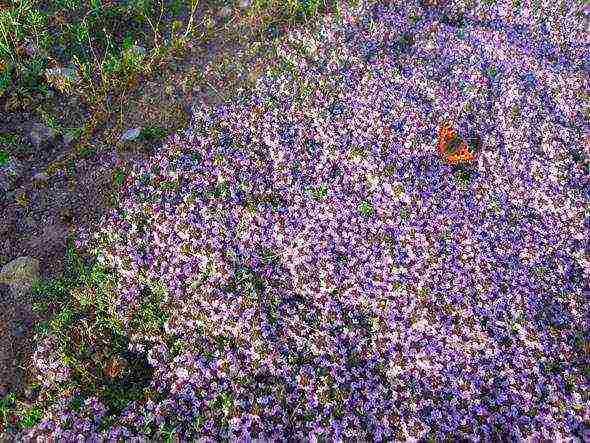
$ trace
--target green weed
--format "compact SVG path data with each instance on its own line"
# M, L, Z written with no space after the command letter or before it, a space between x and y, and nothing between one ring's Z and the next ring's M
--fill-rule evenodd
M33 406L33 407L21 409L18 413L19 419L17 426L22 429L26 429L30 428L40 422L44 411L41 407Z
M9 159L9 155L7 151L3 149L0 149L0 166L1 166L7 163Z
M13 145L17 144L17 137L15 134L5 133L0 133L0 145L10 146Z
M108 407L108 414L100 425L103 430L113 423L118 414L131 402L143 398L153 371L144 356L128 355L127 366L118 373L109 372L113 358L127 355L129 341L118 313L114 310L112 300L113 288L117 282L117 276L97 263L86 263L70 245L66 256L67 268L62 278L50 281L41 281L34 286L33 293L38 297L42 295L42 301L36 303L36 310L51 305L51 318L37 329L39 334L52 334L58 341L60 360L70 368L72 374L68 380L53 389L76 389L81 393L71 401L74 409L85 399L96 394ZM145 333L165 335L162 327L168 318L161 305L163 299L162 288L152 283L142 294L139 307L133 316L130 325L131 331L141 331ZM27 421L37 420L41 415L40 404L36 409L30 409ZM169 347L174 348L174 342Z
M97 150L95 147L89 146L83 146L85 147L81 148L79 152L81 157L84 158L88 158L96 154Z
M158 140L164 138L168 135L168 131L164 128L157 126L149 126L142 129L139 137L141 140L145 140L149 141Z
M473 174L473 172L467 169L461 168L459 168L456 173L456 177L460 185L464 186L462 187L468 186L472 178Z
M327 186L323 184L319 186L314 188L315 187L309 187L308 186L307 191L313 198L317 200L321 200L327 197L328 193L328 189Z
M364 201L360 204L359 208L359 212L360 210L361 214L368 217L373 215L374 213L374 209L371 203L367 201Z
M10 393L1 399L0 397L0 424L4 423L8 423L11 417L13 416L16 405L16 393Z

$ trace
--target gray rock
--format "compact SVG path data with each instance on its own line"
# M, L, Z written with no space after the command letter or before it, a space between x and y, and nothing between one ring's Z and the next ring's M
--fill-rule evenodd
M222 18L226 18L230 16L232 12L232 9L226 5L219 10L218 16Z
M141 128L134 128L126 131L122 134L121 139L123 141L130 141L134 140L138 138L141 132Z
M80 78L76 69L72 68L63 68L53 68L45 70L45 75L48 83L63 92L73 85L80 83Z
M38 123L34 123L29 134L29 138L32 144L38 149L47 145L53 143L58 134L56 130L45 125Z
M3 192L7 192L13 189L14 186L19 177L24 173L24 165L20 162L15 159L10 159L4 165L0 166L0 188Z
M251 4L251 0L240 0L239 2L239 6L241 9L245 9L249 8Z
M9 285L11 292L15 298L20 301L35 282L39 280L39 261L31 257L23 256L15 259L2 267L0 271L0 283Z
M132 54L136 58L140 60L141 60L145 57L147 53L147 49L141 46L135 45L134 45L127 49L128 53Z
M62 138L62 143L64 146L65 147L69 147L72 143L75 138L75 136L70 133L65 133Z
M13 328L13 335L18 338L20 338L24 336L25 335L25 331L24 327L20 324L16 324Z
M47 182L48 178L47 174L46 174L43 172L39 172L35 174L34 174L32 178L33 181L41 184Z

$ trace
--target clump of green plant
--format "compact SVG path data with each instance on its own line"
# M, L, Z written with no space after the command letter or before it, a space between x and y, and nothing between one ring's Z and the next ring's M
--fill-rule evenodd
M307 191L313 198L317 200L321 200L326 198L328 194L328 189L326 185L323 184L317 187L309 187L308 186Z
M150 126L142 128L139 137L139 139L148 141L159 140L167 136L168 132L166 129L159 126Z
M16 0L0 11L0 93L21 87L38 92L46 92L46 80L43 75L50 59L57 61L59 66L76 65L90 89L96 89L94 82L99 81L106 87L113 86L112 80L119 80L125 83L131 82L138 73L147 72L169 51L176 52L184 47L190 39L204 37L196 34L195 14L200 0L174 0L166 4L162 1L146 0L135 0L127 2L114 2L66 0L45 3L37 0ZM328 7L324 1L316 0L254 0L251 6L243 13L249 17L261 17L263 30L273 26L279 30L284 24L307 21Z
M0 166L1 166L7 163L9 159L9 155L7 151L3 149L0 148Z
M31 427L40 421L43 411L40 407L29 405L18 398L17 397L16 393L12 392L0 399L0 433L10 428L17 429L26 429Z
M459 184L463 186L468 186L473 176L473 172L465 167L464 167L460 166L456 167L455 176Z
M372 204L368 201L363 201L359 206L359 211L365 216L369 217L373 215L375 211Z
M117 276L105 266L84 259L68 241L65 272L59 279L38 281L32 288L33 310L46 314L49 319L36 325L36 340L51 335L56 341L56 352L61 362L69 367L71 372L67 380L41 390L40 379L32 384L31 389L40 390L36 400L29 404L20 399L13 393L0 400L0 425L9 426L17 430L23 430L37 424L51 405L66 392L78 392L72 401L72 407L80 406L85 399L97 396L107 409L107 414L101 421L100 430L105 430L116 421L119 413L132 401L140 400L150 394L148 388L154 370L147 361L147 355L128 351L129 331L166 336L162 327L169 317L161 305L162 295L158 291L146 286L142 294L140 305L132 317L128 329L124 328L123 321L113 307L112 299L117 282ZM178 347L174 340L170 339L170 349Z

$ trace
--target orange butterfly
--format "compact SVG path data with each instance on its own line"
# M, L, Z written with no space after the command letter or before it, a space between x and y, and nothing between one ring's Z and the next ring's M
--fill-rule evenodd
M474 157L473 153L469 150L465 142L461 140L456 134L454 130L447 122L440 127L438 134L438 151L448 163L454 164L473 161Z

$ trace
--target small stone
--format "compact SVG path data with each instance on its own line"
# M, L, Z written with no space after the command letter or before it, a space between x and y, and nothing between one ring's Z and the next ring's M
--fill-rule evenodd
M146 56L147 52L146 48L136 45L134 45L127 49L128 53L134 54L137 58L141 60Z
M124 141L130 141L134 140L138 138L141 132L141 128L134 128L128 130L121 136L121 140Z
M251 0L240 0L239 3L239 7L242 9L247 9L251 4Z
M225 6L221 8L218 15L222 18L226 18L230 16L232 12L232 10L230 7L226 6Z
M62 138L62 143L64 147L69 147L72 143L75 138L75 137L73 134L69 133L65 133Z
M9 159L4 165L0 166L0 191L7 192L13 189L15 184L19 177L23 174L24 170L24 165L20 162L15 159Z
M43 172L37 172L32 178L33 181L35 185L40 186L46 185L48 180L48 175Z
M31 257L25 256L17 258L5 265L0 271L0 283L8 284L14 296L22 296L23 292L28 291L33 283L39 279L39 261Z
M25 332L25 331L22 325L16 325L13 330L13 333L14 337L18 338L22 338L24 336Z
M56 88L62 92L64 92L70 87L75 84L79 83L80 78L75 68L54 68L45 70L45 75L48 83Z
M29 138L32 144L38 149L44 146L53 142L57 135L57 131L56 130L40 123L36 123L32 125L31 130L29 134Z

